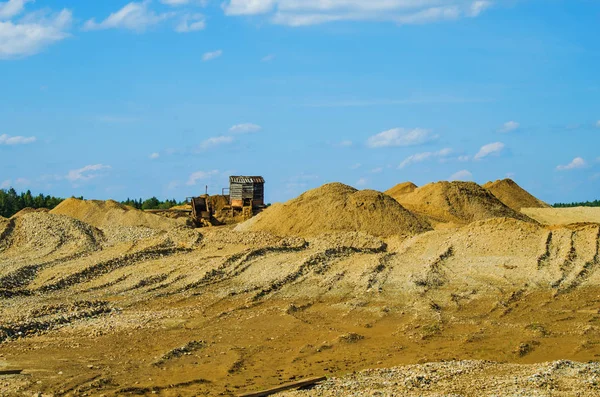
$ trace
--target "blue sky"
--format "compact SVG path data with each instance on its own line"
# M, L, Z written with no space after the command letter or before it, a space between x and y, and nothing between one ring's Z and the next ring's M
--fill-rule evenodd
M0 186L64 196L76 195L99 199L155 196L181 199L204 192L205 184L214 195L227 186L228 174L263 175L267 181L267 201L282 201L327 182L339 181L361 188L383 190L409 179L419 185L434 181L456 179L480 182L510 177L547 202L599 199L600 191L600 2L580 0L230 0L153 0L131 2L118 0L0 0Z

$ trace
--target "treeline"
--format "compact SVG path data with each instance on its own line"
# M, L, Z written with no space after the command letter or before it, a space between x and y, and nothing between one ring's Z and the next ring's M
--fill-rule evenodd
M45 208L51 210L61 203L65 198L61 198L42 194L35 196L29 191L18 193L12 188L8 189L0 189L0 216L7 218L11 217L23 209L28 208L40 209ZM174 199L169 199L162 201L155 197L146 200L140 199L128 199L120 203L142 210L159 209L168 209L185 203L179 202ZM76 197L79 199L83 199L83 197Z
M36 196L32 195L31 191L23 192L19 194L12 188L7 190L0 189L0 216L8 218L25 208L34 208L38 209L43 208L52 209L62 202L64 199L42 194Z
M558 203L553 205L554 208L562 208L583 207L600 207L600 200L596 200L594 201L567 203Z
M178 202L174 199L162 201L155 197L145 200L140 199L136 200L128 199L120 203L142 210L165 209L169 209L175 206L184 204L184 202Z

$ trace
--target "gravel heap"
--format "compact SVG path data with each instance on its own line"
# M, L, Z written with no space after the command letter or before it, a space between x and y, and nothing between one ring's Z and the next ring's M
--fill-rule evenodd
M590 397L600 395L600 363L579 363L568 361L560 361L533 365L503 364L481 361L456 361L452 362L432 363L385 369L375 369L367 370L340 378L332 378L308 390L279 393L278 396L310 396L317 397L350 396L521 396L569 396Z
M45 212L28 212L14 218L14 229L9 231L2 244L7 247L26 249L36 251L53 251L59 248L70 249L75 253L80 253L99 249L105 238L101 231L81 221L65 216L52 214Z

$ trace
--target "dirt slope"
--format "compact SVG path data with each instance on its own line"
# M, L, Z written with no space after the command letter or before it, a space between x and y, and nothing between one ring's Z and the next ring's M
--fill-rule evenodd
M407 194L414 192L418 187L418 186L411 182L405 182L397 185L386 191L384 193L396 199L401 196Z
M75 218L101 229L113 227L144 227L159 230L168 230L182 225L185 221L179 220L171 219L148 213L121 204L111 200L107 201L82 200L71 198L64 201L50 212L54 214L64 215Z
M342 375L369 368L452 360L490 360L524 364L564 359L581 361L597 360L600 353L600 318L598 297L600 293L600 225L591 224L549 228L505 217L474 222L460 228L438 230L400 238L379 239L360 234L334 234L304 239L297 236L282 238L263 232L236 232L228 228L205 229L203 239L190 235L188 244L181 244L182 237L140 239L96 250L79 249L82 254L59 258L54 253L29 259L40 244L76 221L59 215L32 213L22 219L54 219L55 230L34 236L42 227L36 222L22 230L25 243L32 242L27 251L0 251L0 368L25 368L27 375L0 379L0 388L8 395L143 395L180 396L217 395L234 396L309 376ZM360 193L341 186L333 187L351 196ZM417 386L434 374L410 380ZM543 381L558 374L552 373L532 379ZM357 200L347 196L347 207Z
M430 225L425 221L419 219L404 208L392 198L382 193L370 190L359 191L349 186L338 183L332 183L307 192L295 199L283 204L272 206L256 217L238 226L237 231L265 231L282 236L313 236L329 232L349 232L358 231L375 236L384 237L395 235L411 235L421 233L431 229Z
M506 217L534 222L526 216L513 210L504 204L487 190L472 182L448 182L444 181L423 186L408 194L399 196L397 200L406 208L414 212L429 217L436 222L450 222L460 224L497 217Z
M503 203L514 210L520 212L522 208L550 208L550 206L532 195L521 187L511 179L505 179L487 183L482 187L488 190Z
M564 225L576 223L584 223L589 222L600 223L600 208L586 207L576 207L574 208L523 208L522 212L528 216L543 224L552 225Z

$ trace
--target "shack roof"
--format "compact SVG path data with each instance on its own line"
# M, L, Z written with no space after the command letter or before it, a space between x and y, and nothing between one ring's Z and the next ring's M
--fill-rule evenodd
M264 178L260 176L230 176L230 183L245 183L243 184L251 183L256 184L263 183L264 185L265 181Z

